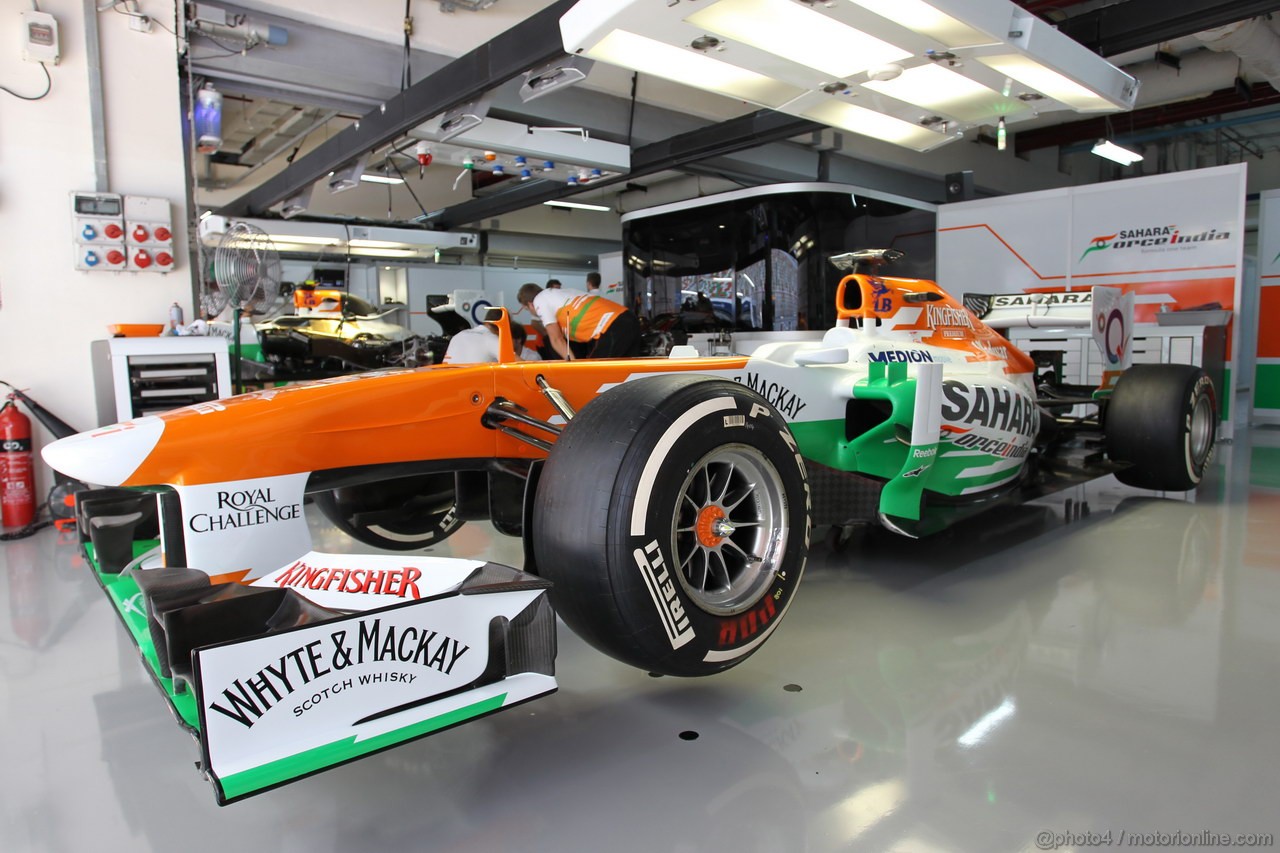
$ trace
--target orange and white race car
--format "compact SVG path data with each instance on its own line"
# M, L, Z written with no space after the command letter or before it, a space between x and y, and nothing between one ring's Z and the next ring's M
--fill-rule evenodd
M871 495L874 518L892 531L920 537L997 505L1111 473L1133 486L1182 491L1197 486L1213 451L1218 414L1214 386L1202 369L1183 365L1141 365L1118 372L1107 389L1061 387L1039 372L1035 362L931 281L887 277L853 268L883 262L893 251L875 249L832 259L847 271L837 295L839 324L818 341L767 343L748 356L702 357L678 347L669 358L550 362L517 361L505 323L499 323L502 363L381 371L250 393L119 424L54 442L43 451L53 469L112 491L89 492L79 515L100 564L118 573L141 551L131 544L149 514L157 518L159 550L139 563L164 573L180 567L216 584L293 589L322 610L290 615L289 630L359 609L349 600L324 595L377 595L390 602L413 585L414 598L428 599L429 557L392 571L319 558L313 555L303 504L308 500L354 540L387 552L423 552L469 520L483 519L524 541L523 583L548 582L553 610L589 643L620 660L649 671L685 676L713 674L743 661L773 634L795 597L805 566L812 524L851 519L850 494ZM1118 367L1123 367L1132 313L1115 293L1096 287L1091 302ZM270 669L253 696L243 678L202 694L205 717L215 700L243 716L260 711ZM195 645L169 647L170 664L183 669ZM1084 405L1085 418L1063 414Z
M261 391L95 430L50 444L43 454L54 469L95 485L158 489L166 564L194 567L219 580L252 580L305 554L311 547L302 505L309 495L332 522L357 540L387 550L417 551L440 541L468 519L487 517L503 532L525 537L529 570L554 582L556 610L601 649L638 667L681 675L706 674L736 664L764 641L788 607L805 565L812 501L808 470L816 466L860 477L878 488L878 521L909 536L927 534L999 499L1042 491L1048 478L1119 472L1126 483L1166 490L1195 488L1213 449L1217 419L1216 393L1204 372L1184 365L1141 365L1125 372L1108 395L1091 396L1092 389L1039 388L1034 362L932 282L853 273L839 285L839 324L819 342L775 342L746 357L693 358L683 349L664 359L505 363L383 371ZM1068 466L1062 448L1090 432L1106 444L1085 468ZM1084 402L1097 414L1069 423L1047 411ZM853 253L834 260L844 266L885 257L885 251Z

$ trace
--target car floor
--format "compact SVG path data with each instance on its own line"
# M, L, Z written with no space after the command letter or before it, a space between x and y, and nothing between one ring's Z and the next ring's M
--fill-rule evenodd
M0 849L7 851L238 851L672 851L1021 851L1045 847L1045 833L1064 835L1139 833L1276 833L1280 731L1280 430L1255 429L1222 446L1199 493L1163 497L1126 488L1107 478L1027 506L1001 511L937 539L915 542L855 529L839 549L818 530L803 585L784 623L758 653L733 670L707 679L656 678L610 660L561 627L556 694L219 809L195 766L196 744L173 720L70 538L50 530L0 546ZM431 553L475 555L519 565L519 543L472 523ZM317 550L343 548L340 535L313 520Z

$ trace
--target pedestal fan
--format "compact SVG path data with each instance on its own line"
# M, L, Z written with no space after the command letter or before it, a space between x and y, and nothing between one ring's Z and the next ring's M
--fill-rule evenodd
M214 281L208 284L203 300L205 309L217 316L231 309L232 345L232 391L237 394L243 391L241 380L241 325L244 317L250 317L257 304L273 299L279 292L281 275L279 254L269 236L258 227L242 222L235 222L224 233L214 255Z

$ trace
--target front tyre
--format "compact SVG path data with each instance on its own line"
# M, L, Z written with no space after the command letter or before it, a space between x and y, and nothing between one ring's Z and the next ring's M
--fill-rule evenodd
M632 381L607 392L585 406L560 435L542 472L533 513L532 540L538 573L555 583L550 595L557 612L573 630L601 651L638 668L670 675L695 676L719 672L740 662L763 645L789 607L804 568L809 541L809 495L805 468L787 424L760 396L734 382L698 376L661 376Z
M1219 414L1215 390L1210 377L1197 366L1173 364L1133 365L1120 377L1107 405L1105 419L1105 432L1108 454L1113 461L1131 464L1115 475L1125 485L1160 491L1184 491L1198 487L1214 451Z

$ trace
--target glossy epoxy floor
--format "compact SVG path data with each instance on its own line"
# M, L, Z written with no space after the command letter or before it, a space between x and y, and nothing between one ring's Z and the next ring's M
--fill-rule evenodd
M881 535L855 535L842 552L818 542L796 604L773 639L744 665L710 680L657 679L605 659L562 628L558 694L221 809L193 767L195 744L172 720L71 543L50 531L0 548L0 851L238 851L672 851L1020 851L1056 846L1052 834L1118 833L1280 833L1280 431L1255 430L1220 448L1213 474L1192 502L1135 492L1107 479L931 542L913 543ZM446 545L518 563L516 543L471 525Z

